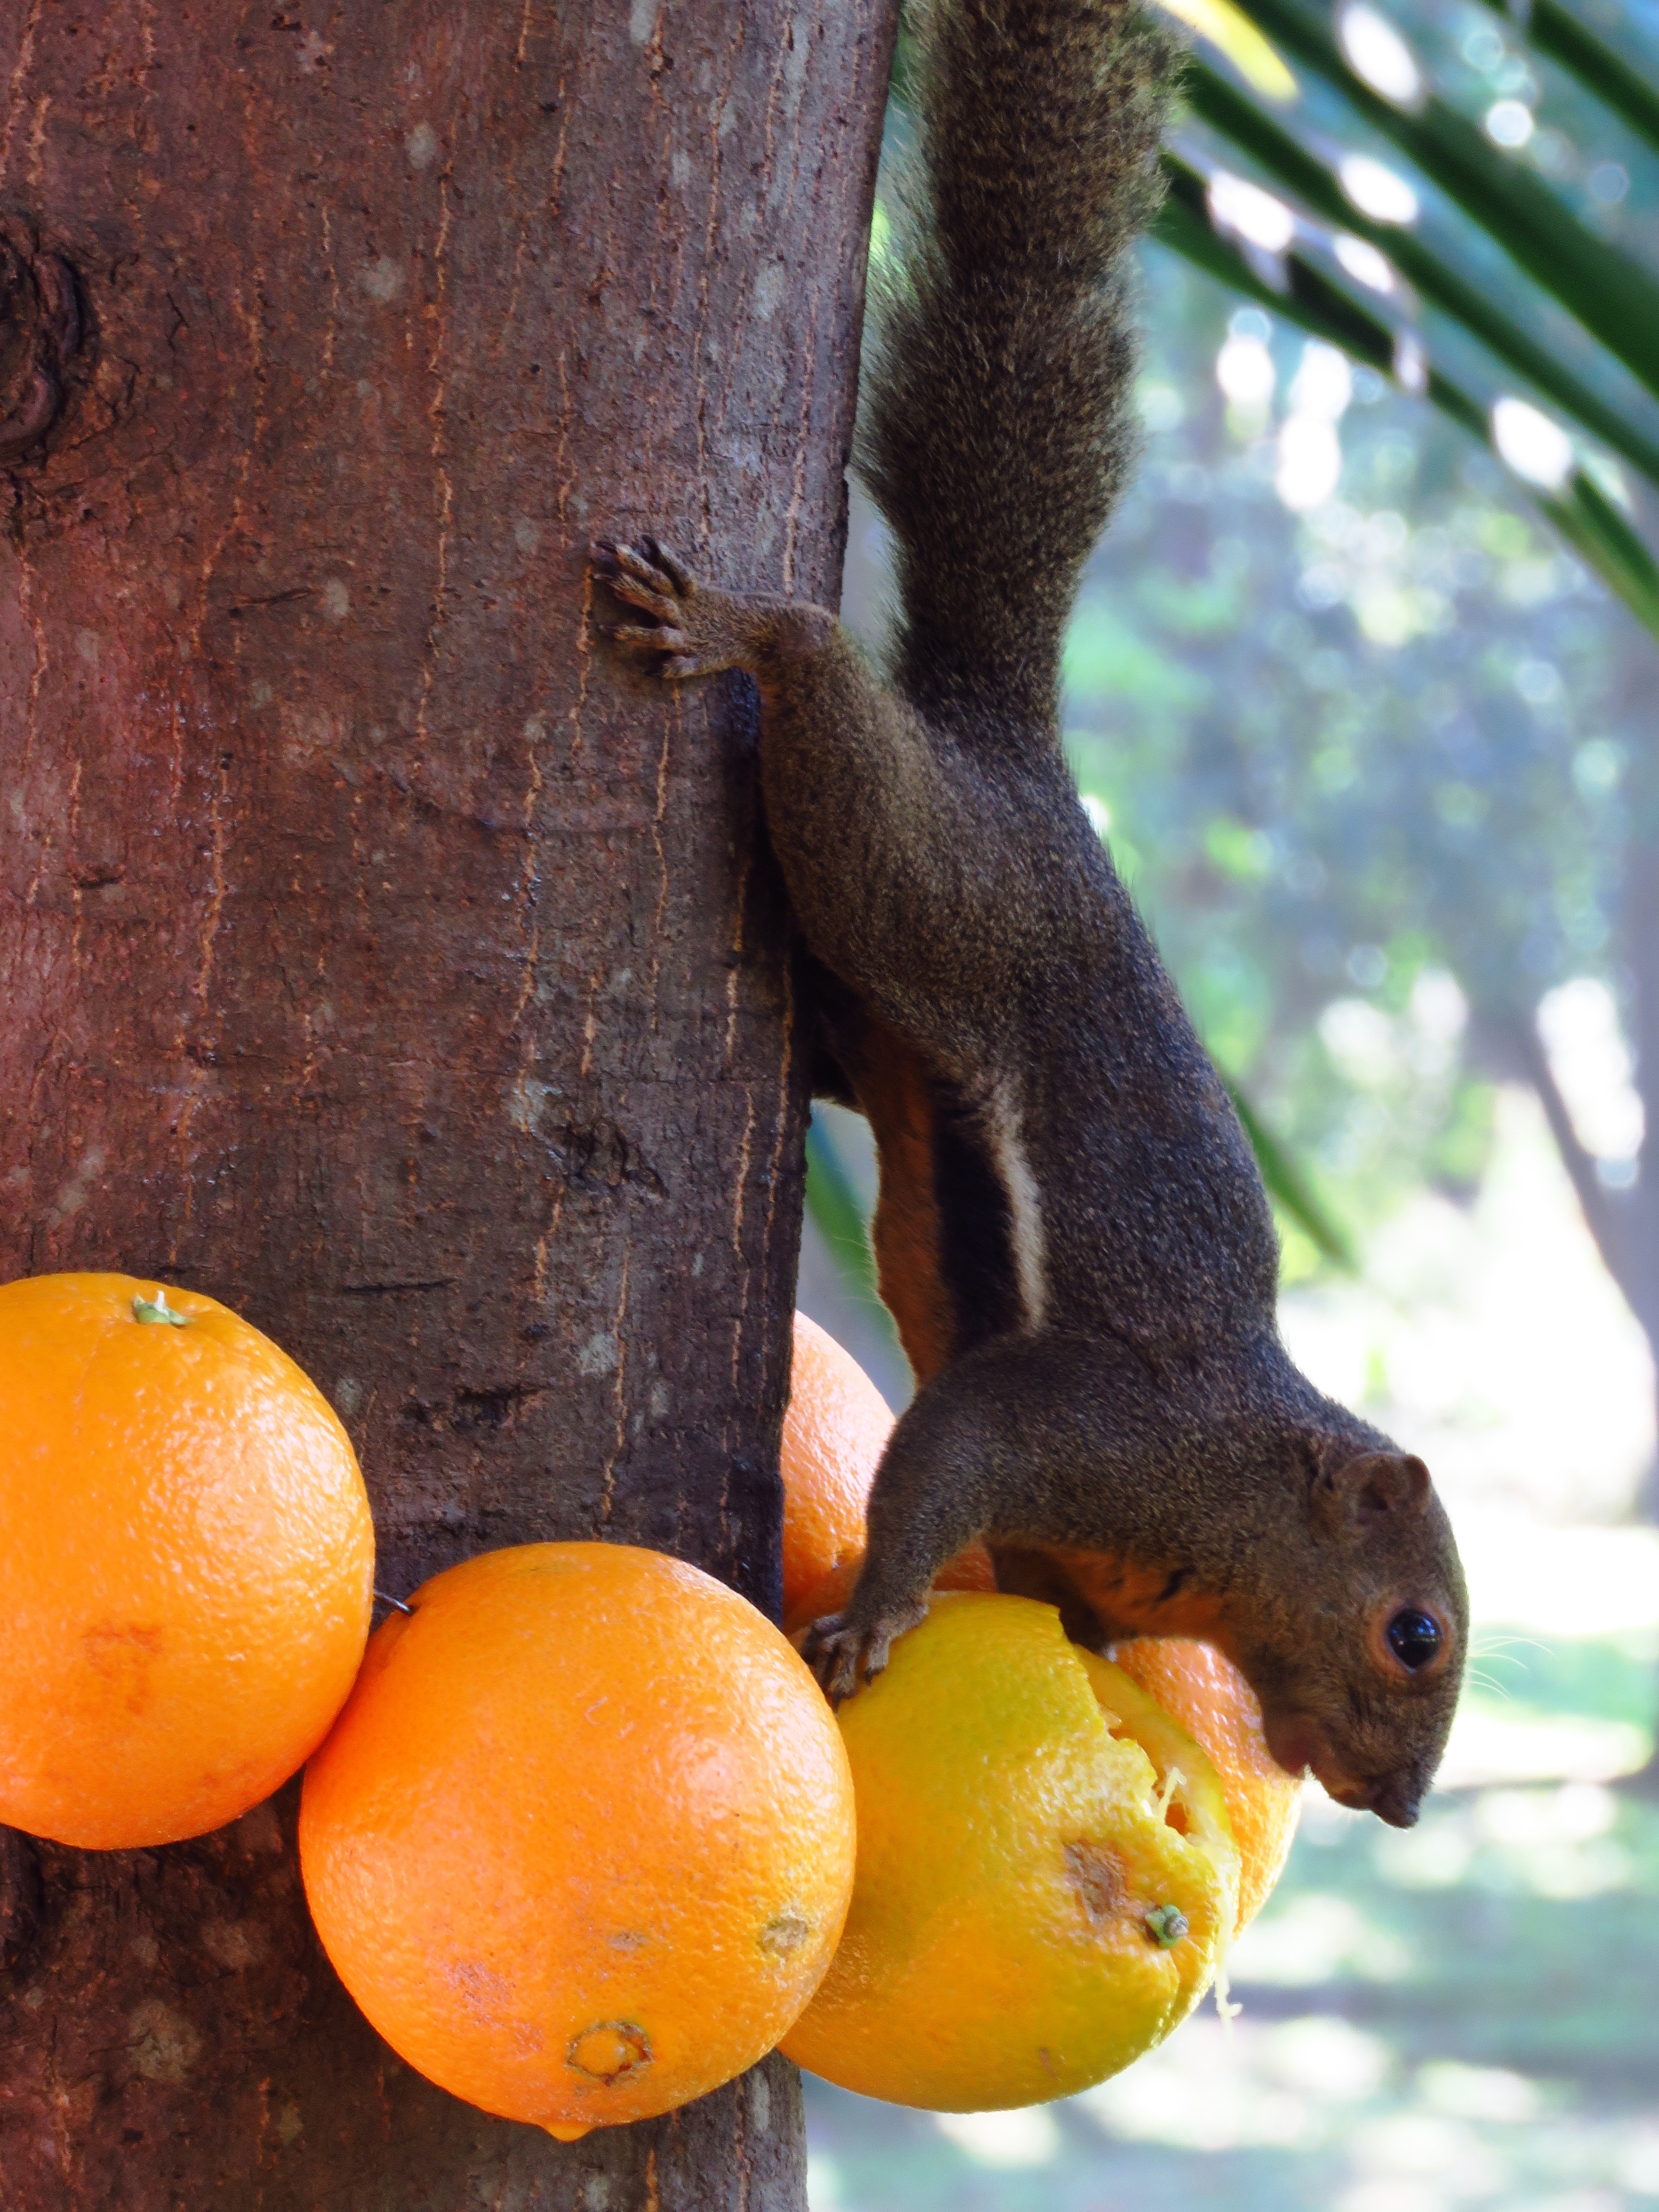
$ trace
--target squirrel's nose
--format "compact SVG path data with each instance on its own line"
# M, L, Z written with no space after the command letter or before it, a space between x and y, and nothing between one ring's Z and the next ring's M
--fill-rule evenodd
M1414 1775L1387 1778L1373 1788L1367 1799L1368 1808L1389 1825L1403 1829L1415 1826L1419 1817L1423 1786Z

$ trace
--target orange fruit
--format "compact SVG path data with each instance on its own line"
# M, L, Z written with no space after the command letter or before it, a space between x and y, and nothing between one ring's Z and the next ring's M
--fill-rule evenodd
M1267 1748L1258 1699L1241 1673L1224 1655L1207 1644L1180 1638L1146 1638L1123 1642L1115 1651L1116 1664L1200 1744L1217 1771L1241 1863L1238 1929L1253 1918L1281 1874L1295 1835L1302 1800L1302 1783L1279 1766Z
M1170 2032L1208 1987L1236 1921L1237 1869L1218 1779L1203 1752L1118 1668L1068 1643L1054 1607L1011 1595L955 1593L935 1596L927 1619L896 1642L886 1669L838 1709L859 1806L857 1874L845 1934L823 1984L781 2043L785 2054L814 2072L860 2094L935 2110L1005 2108L1072 2094L1127 2065Z
M1200 1746L1218 1773L1241 1864L1237 1933L1255 1916L1283 1871L1297 1829L1302 1802L1302 1782L1280 1768L1267 1747L1258 1700L1244 1677L1228 1658L1209 1645L1188 1638L1143 1638L1123 1641L1114 1651L1115 1662ZM853 1593L863 1560L859 1553L824 1576L786 1611L784 1629L796 1638L817 1619L842 1610ZM994 1568L985 1546L975 1543L954 1557L934 1580L933 1591L995 1591Z
M642 1548L575 1541L486 1553L434 1577L373 1638L353 1696L306 1774L300 1825L301 1865L313 1917L331 1960L372 2024L405 2060L446 2089L495 2114L537 2124L562 2138L671 2110L731 2079L773 2047L816 1988L836 1946L850 1892L854 1850L851 1777L831 1712L805 1666L775 1627L738 1594L696 1569Z
M60 1273L0 1285L0 1822L82 1848L135 1848L178 1840L217 1828L264 1799L302 1763L329 1729L351 1687L369 1629L374 1553L369 1505L350 1441L314 1384L271 1340L209 1297L112 1273Z
M794 1314L791 1388L781 1437L781 1468L784 1487L783 1572L785 1613L789 1614L804 1595L833 1570L865 1549L866 1503L878 1462L895 1421L879 1391L852 1356L807 1316Z

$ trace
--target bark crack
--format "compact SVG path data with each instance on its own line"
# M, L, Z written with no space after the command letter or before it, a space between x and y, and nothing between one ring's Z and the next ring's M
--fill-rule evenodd
M627 1314L632 1240L624 1236L619 1295L612 1326L617 1353L614 1388L615 1443L605 1463L602 1476L600 1526L609 1525L613 1508L617 1466L626 1447L627 1400L626 1395L627 1355L624 1327Z
M26 103L24 88L33 64L35 35L44 8L45 0L32 0L19 45L18 56L8 87L7 112L3 130L0 130L0 185L4 184L8 173L10 147L18 117Z
M659 874L659 890L652 925L653 950L649 988L649 1030L653 1037L659 1029L659 983L664 939L663 926L671 884L664 835L668 794L668 769L672 738L683 728L683 708L680 693L676 688L664 716L663 737L657 765L655 805L651 832Z
M427 311L434 319L434 335L425 366L434 388L427 412L432 428L429 453L439 493L434 581L431 600L432 619L428 628L416 720L416 733L421 753L415 767L424 768L428 743L428 709L435 678L440 636L447 620L448 550L453 509L453 486L445 462L446 377L443 362L447 337L446 312L447 295L447 251L451 224L450 172L447 167L440 177L440 219L433 252L435 301Z

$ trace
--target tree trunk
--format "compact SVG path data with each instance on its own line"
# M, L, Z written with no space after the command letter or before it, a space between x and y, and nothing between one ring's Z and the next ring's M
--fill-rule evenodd
M835 601L869 205L892 34L892 0L587 1L302 0L290 8L17 0L0 28L0 1271L123 1268L213 1293L288 1346L347 1419L374 1499L381 1588L397 1593L480 1547L593 1534L660 1547L722 1573L764 1607L778 1600L777 1442L799 1215L804 1060L779 887L760 833L748 694L732 682L672 694L620 672L587 633L583 545L592 529L655 526L719 575ZM0 2202L39 2211L799 2207L804 2202L799 2087L778 2059L675 2117L566 2146L452 2100L394 2059L344 1997L312 1937L292 1853L294 1788L228 1831L170 1850L94 1856L0 1834Z

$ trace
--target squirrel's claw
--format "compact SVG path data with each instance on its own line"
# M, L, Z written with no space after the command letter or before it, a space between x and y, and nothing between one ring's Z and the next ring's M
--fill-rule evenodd
M659 675L677 681L709 672L709 665L696 654L693 640L681 627L684 604L696 588L688 572L655 538L646 538L640 549L614 540L595 539L589 546L590 568L615 597L653 618L654 627L636 624L595 625L611 641L630 650L668 655L659 665Z
M674 653L689 647L690 641L683 632L669 626L652 627L629 624L600 625L601 633L617 643L646 650Z
M680 596L689 598L694 594L696 587L693 576L671 551L654 538L647 537L642 542L647 553L656 568L669 579L674 589Z
M653 615L660 623L672 624L677 621L680 610L678 601L649 584L628 575L619 574L606 578L607 586L614 594L627 603Z
M678 682L749 665L753 642L741 614L743 603L715 591L699 591L688 569L655 538L647 537L635 545L601 538L589 542L589 571L615 598L649 618L647 623L592 623L596 631L632 653L659 656L654 672L665 681Z
M624 541L601 538L590 541L590 559L595 566L607 574L628 573L643 579L655 579L659 573L644 556Z
M621 542L595 539L590 545L590 564L611 590L627 600L657 614L660 619L672 620L681 599L690 596L694 587L688 572L653 539L646 538L641 550Z
M908 1618L881 1620L867 1629L850 1623L846 1615L828 1615L812 1624L803 1643L803 1656L832 1704L838 1705L886 1668L893 1641L921 1618L925 1608L918 1608Z
M803 1656L832 1705L837 1705L855 1692L864 1674L863 1638L857 1630L842 1626L842 1615L829 1615L811 1624L802 1646Z

